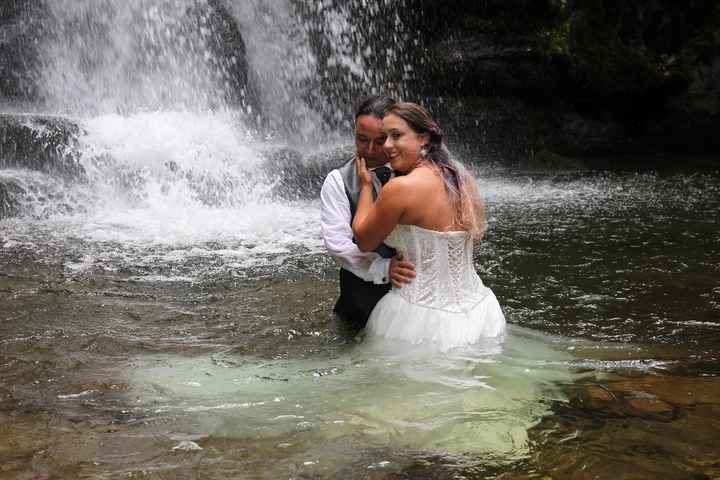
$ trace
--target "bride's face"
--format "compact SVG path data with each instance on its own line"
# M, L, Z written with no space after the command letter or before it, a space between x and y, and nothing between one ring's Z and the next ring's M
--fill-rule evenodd
M383 131L386 137L384 148L393 169L402 172L406 173L412 170L417 164L420 159L420 152L423 146L428 143L428 138L427 134L419 134L413 130L407 122L395 114L388 114L383 119Z

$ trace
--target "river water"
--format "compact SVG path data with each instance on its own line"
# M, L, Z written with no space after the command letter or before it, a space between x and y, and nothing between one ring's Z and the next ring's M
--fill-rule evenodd
M265 145L229 116L165 112L127 116L110 115L81 120L84 180L61 180L47 173L5 169L1 174L24 188L24 214L0 221L0 385L2 437L0 478L451 478L608 478L621 471L630 478L713 478L720 473L711 441L719 431L720 266L720 173L711 171L526 172L470 161L488 205L489 231L476 253L476 269L498 297L511 325L507 342L438 356L397 345L375 347L330 314L337 294L337 268L322 250L317 190L290 197L276 188L285 173L258 169Z
M394 15L364 2L299 2L304 18L286 1L131 0L62 1L45 4L44 33L37 39L42 100L26 110L67 119L81 127L68 144L50 146L71 150L79 165L72 173L15 166L0 169L0 188L15 201L16 213L0 219L0 479L368 478L372 479L719 478L720 466L715 440L720 432L720 171L692 167L689 158L678 157L661 169L636 168L634 159L613 159L614 170L524 170L485 162L480 145L463 145L462 138L452 138L459 151L481 151L465 159L487 202L489 232L475 253L476 270L497 295L510 325L507 340L441 355L394 344L374 344L331 315L338 289L337 265L325 254L319 229L319 181L348 152L347 107L360 91L404 89L398 81L413 72L399 1ZM239 26L255 91L238 89L237 58L219 43L234 22ZM47 132L14 107L13 121L31 125L40 140Z

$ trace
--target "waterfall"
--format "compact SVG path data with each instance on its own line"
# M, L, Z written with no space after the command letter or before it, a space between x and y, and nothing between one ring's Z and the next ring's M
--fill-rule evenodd
M345 157L331 157L339 145L350 143L353 107L362 95L381 91L403 97L403 83L413 71L408 46L413 42L404 25L404 0L394 2L283 0L42 0L37 9L42 12L36 39L38 59L36 109L43 117L13 115L0 124L2 132L18 132L15 139L0 134L0 150L16 156L0 164L0 215L13 219L3 227L0 219L0 240L31 246L51 238L65 249L80 241L81 263L67 265L72 271L142 264L151 269L186 258L189 275L198 267L193 258L221 257L246 266L268 263L267 257L321 250L316 189L330 165ZM65 119L77 127L60 136L52 125ZM330 152L318 162L305 159L316 152ZM147 252L171 252L169 259L158 259ZM58 168L73 163L67 174L57 175ZM30 160L37 151L43 155L42 161Z
M139 111L168 110L198 111L224 109L234 101L243 101L247 94L239 64L245 61L241 43L236 52L222 52L226 41L222 15L210 0L48 0L45 5L47 17L44 22L44 32L40 39L39 53L41 61L38 83L46 104L51 111L84 116L113 113L133 113Z
M266 122L273 129L305 139L317 139L318 134L337 138L338 133L351 128L353 107L361 96L382 91L400 97L404 96L404 82L413 71L412 46L415 41L401 19L405 2L368 2L364 0L341 1L287 0L229 0L229 9L239 24L248 48L248 61L259 89Z
M352 108L360 96L381 91L404 97L403 83L414 70L409 47L414 42L402 19L410 14L403 2L276 0L46 0L43 32L39 37L40 70L38 76L39 91L48 109L54 112L84 116L114 113L126 114L160 110L198 111L238 110L270 131L297 140L327 140L350 127Z
M405 95L404 82L414 73L413 45L417 44L403 20L413 13L405 5L405 1L383 2L324 0L228 0L229 8L241 28L248 50L248 62L258 88L265 120L268 126L287 135L316 140L318 135L334 138L351 127L353 107L362 95L383 92L400 97Z

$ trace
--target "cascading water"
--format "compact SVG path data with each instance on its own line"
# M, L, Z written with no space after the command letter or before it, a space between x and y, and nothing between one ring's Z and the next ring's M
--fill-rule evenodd
M309 34L290 3L258 1L169 0L163 1L46 1L42 35L38 38L41 67L37 78L44 108L53 113L70 116L83 127L74 145L55 145L56 149L74 148L83 178L57 180L52 173L4 171L3 181L8 213L11 207L29 218L51 219L54 233L95 241L115 241L121 248L137 252L140 245L175 245L188 250L210 241L221 242L224 253L229 246L261 258L269 252L285 252L290 244L313 250L319 246L314 203L295 206L277 198L277 183L288 184L282 173L263 169L269 152L294 141L321 138L340 130L326 121L333 107L332 98L321 100L318 81L329 58L347 67L346 83L355 80L369 90L371 77L360 58L351 58L348 43L338 52L314 54ZM344 38L341 31L348 26L345 9L327 3L318 11L330 11L323 24L336 29L331 44ZM79 264L92 269L89 254L84 256ZM126 259L129 263L142 261L139 253ZM39 129L32 134L52 144Z
M41 61L38 84L49 110L86 116L96 114L162 110L192 111L238 109L267 127L295 139L318 141L349 127L352 108L360 96L381 91L400 96L404 93L403 82L414 72L412 50L404 46L418 43L406 30L400 15L408 15L403 2L376 4L358 0L350 2L273 1L261 0L165 0L161 2L104 0L100 2L62 0L47 3L47 17L39 49Z
M241 41L223 38L229 31L222 10L209 0L131 0L123 2L112 0L91 1L55 0L45 2L47 13L39 50L41 61L38 84L48 109L66 114L73 114L84 117L110 113L131 114L141 111L171 110L188 111L222 110L239 103L242 108L247 96L244 74L244 53ZM223 51L225 41L236 51Z
M293 199L304 181L288 181L283 175L304 174L301 167L275 169L274 152L288 145L316 150L331 148L347 129L353 104L361 94L384 88L394 94L401 90L403 29L397 6L384 8L359 2L342 3L326 2L180 0L76 1L45 2L46 17L38 48L41 60L38 82L44 107L55 114L70 116L83 127L75 146L57 145L58 149L75 148L83 179L57 181L40 173L6 173L4 192L66 191L59 202L58 195L16 195L22 213L37 218L64 217L80 227L79 238L118 238L131 246L133 230L141 244L153 239L162 244L179 242L186 246L220 237L233 242L265 243L269 251L285 251L289 243L313 250L319 246L317 223L306 221L317 211L314 203L301 202L297 212L278 197L279 183ZM217 218L218 226L207 225L210 218ZM298 232L299 224L307 226L305 232ZM299 153L291 161L302 162ZM259 234L274 229L275 235Z
M248 50L248 60L262 100L263 117L268 126L284 135L311 141L327 141L327 137L336 140L351 127L352 111L359 98L370 93L384 92L401 98L405 96L404 82L411 77L419 60L412 55L419 39L413 38L403 19L412 16L404 1L386 2L369 2L365 0L342 1L284 0L277 1L255 0L228 1L228 7L241 27Z

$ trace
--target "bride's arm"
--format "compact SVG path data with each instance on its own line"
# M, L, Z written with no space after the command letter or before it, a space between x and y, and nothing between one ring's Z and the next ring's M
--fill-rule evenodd
M396 178L389 181L382 189L375 203L372 198L372 179L366 167L364 159L358 158L358 174L361 184L361 189L355 216L352 223L352 227L357 246L361 251L372 251L381 244L399 222L401 217L405 210L404 191L404 178Z

